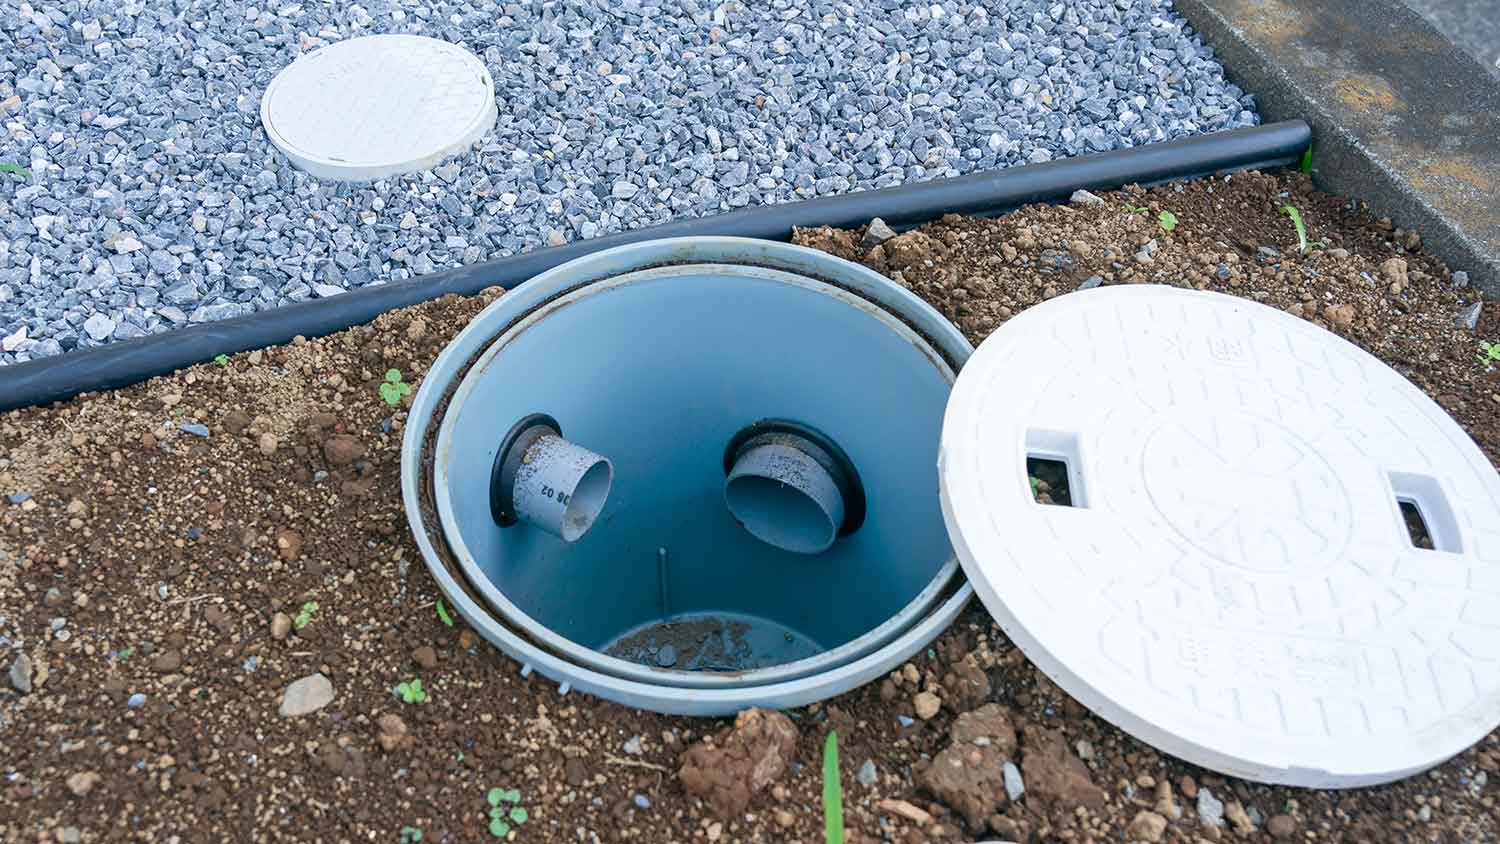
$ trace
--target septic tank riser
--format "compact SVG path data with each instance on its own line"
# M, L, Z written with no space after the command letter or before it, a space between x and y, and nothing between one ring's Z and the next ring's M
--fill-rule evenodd
M628 662L628 676L606 673L562 655L555 642L542 643L531 629L523 637L490 607L478 605L449 568L437 561L434 543L442 534L424 522L420 480L423 443L428 439L438 411L446 407L439 389L421 391L412 406L403 455L403 495L419 546L446 596L479 632L513 658L570 687L626 704L674 714L715 715L732 713L750 705L796 706L820 700L881 676L917 652L956 617L972 592L956 575L956 564L949 559L938 577L902 611L913 614L907 624L884 623L864 635L869 651L811 675L801 675L794 664L760 672L767 683L749 688L733 687L733 677L656 669ZM830 260L824 254L783 244L731 238L696 238L634 245L600 253L537 277L534 281L489 307L438 356L424 383L451 383L488 344L539 306L582 281L612 276L645 266L682 262L744 262L815 274L839 284L879 306L897 312L956 365L972 350L957 330L919 300L866 269ZM703 686L692 688L672 684L686 678ZM439 451L434 459L450 459Z

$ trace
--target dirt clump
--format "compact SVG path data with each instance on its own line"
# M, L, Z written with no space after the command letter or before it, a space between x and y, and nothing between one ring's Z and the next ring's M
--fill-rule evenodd
M703 799L718 817L727 819L744 811L749 805L752 797L780 778L792 763L799 735L795 724L783 713L753 708L742 712L737 716L733 727L722 730L715 736L691 746L682 754L678 778L687 792Z
M1007 801L1004 768L1016 756L1016 734L1008 711L1002 705L991 703L959 716L950 731L950 744L917 777L917 784L961 815L971 830L982 830L990 816Z
M1061 732L1032 725L1023 731L1024 752L1021 767L1027 793L1043 800L1068 809L1080 806L1096 810L1102 808L1108 799L1107 794L1093 783L1087 766L1069 749L1066 739Z

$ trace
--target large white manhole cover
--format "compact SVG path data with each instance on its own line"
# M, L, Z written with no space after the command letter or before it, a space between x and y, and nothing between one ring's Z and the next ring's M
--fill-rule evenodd
M331 44L299 58L275 77L261 100L261 116L269 139L302 169L318 177L349 181L368 180L424 169L475 142L493 127L497 114L492 76L476 56L459 46L432 38L404 35L374 35Z
M1456 423L1399 374L1333 334L1273 309L1228 296L1158 287L1128 287L1068 295L1026 311L985 341L961 372L947 410L942 437L942 498L955 546L974 587L1010 637L1063 689L1120 727L1167 752L1220 772L1263 781L1318 787L1370 785L1426 769L1467 748L1500 723L1500 477ZM1028 474L1052 477L1072 506L1036 503Z

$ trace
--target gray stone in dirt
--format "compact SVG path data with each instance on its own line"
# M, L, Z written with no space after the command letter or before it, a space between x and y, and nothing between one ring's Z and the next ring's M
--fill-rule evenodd
M623 748L624 752L629 755L642 755L643 751L642 742L642 737L638 735L632 737L625 742Z
M1006 761L1002 770L1005 789L1008 797L1012 802L1018 801L1025 792L1025 788L1020 769L1012 762Z
M882 218L872 218L866 229L861 245L867 249L880 244L896 236L896 232L887 225Z
M659 650L656 656L656 662L660 667L667 668L674 666L677 662L678 656L676 648L671 645L666 645Z
M633 799L633 801L637 808L644 810L651 808L651 803L648 797L642 794L636 794Z
M875 763L871 760L866 760L864 764L859 768L856 777L859 783L866 786L871 786L875 785L878 779L878 772Z
M131 695L127 700L127 707L131 709L137 709L144 705L147 699L146 694L137 692Z
M82 838L81 831L76 826L69 826L61 829L58 834L58 841L62 844L80 844Z
M210 437L210 431L205 425L198 423L179 423L177 426L179 430L192 435L204 438Z
M330 680L321 673L315 673L292 682L285 690L280 708L280 715L285 718L296 717L309 714L318 710L332 702L334 698L334 691Z
M1480 319L1483 305L1483 301L1477 301L1459 312L1455 319L1456 324L1460 327L1470 330L1476 329Z
M1196 806L1200 822L1208 826L1222 826L1224 822L1224 804L1214 796L1207 787L1199 787Z
M1454 271L1451 277L1453 286L1458 289L1466 288L1469 284L1469 274L1465 271Z
M10 666L8 675L11 686L18 692L22 694L29 694L33 687L33 669L30 657L23 653L18 655Z
M1095 206L1102 206L1106 204L1105 200L1088 190L1081 189L1075 191L1070 197L1069 202L1076 205Z
M196 286L191 281L185 281L167 288L161 292L161 298L169 304L181 306L195 304L200 298L200 294Z
M340 294L346 292L343 288L330 284L319 283L312 285L312 292L320 298L329 298Z
M1105 282L1101 276L1095 275L1091 276L1079 285L1078 290L1086 290L1101 286Z
M6 496L9 503L13 505L19 505L32 498L32 494L28 492L19 492Z

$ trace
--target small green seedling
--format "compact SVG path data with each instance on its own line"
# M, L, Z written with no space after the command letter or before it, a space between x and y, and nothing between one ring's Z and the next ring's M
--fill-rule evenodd
M421 679L414 679L398 684L394 692L407 704L425 703L429 697L422 687Z
M400 839L401 844L420 844L423 840L423 830L410 826L403 826L400 831Z
M402 373L395 368L388 370L379 388L380 397L390 406L394 406L400 403L403 397L411 394L412 390L409 384L404 383Z
M31 176L31 171L27 168L11 163L0 163L0 173L5 173L18 175L27 178Z
M134 652L134 647L128 647L117 652L117 658L122 661L127 660L133 656Z
M1158 222L1162 229L1168 232L1174 231L1178 224L1178 218L1173 212L1163 210L1158 216Z
M1040 495L1039 486L1041 480L1034 476L1028 476L1029 481L1033 498L1039 498Z
M437 615L442 623L448 627L452 627L454 624L453 620L446 608L442 599L437 599L435 606Z
M521 797L519 790L492 788L487 792L487 801L490 807L488 811L490 819L489 830L495 838L504 838L511 832L511 822L518 826L525 824L529 818L529 812L519 804ZM503 804L511 804L508 808Z
M830 732L825 743L823 758L823 800L825 820L825 844L842 844L845 840L841 787L839 777L838 745L836 732Z
M1132 214L1149 215L1149 211L1146 207L1136 206L1128 202L1125 205L1127 212Z
M1295 206L1289 205L1283 205L1280 209L1282 213L1287 214L1291 219L1298 237L1300 252L1306 252L1308 247L1308 243L1304 224L1299 211Z
M212 361L221 366L227 366L230 360L229 356L226 354L219 354L214 357Z
M302 630L311 622L313 614L318 610L318 603L314 601L310 601L303 604L293 621L295 629Z
M1483 353L1478 358L1487 368L1493 366L1500 365L1500 343L1491 343L1484 341L1480 341L1480 346Z
M1310 174L1312 171L1313 149L1310 144L1302 156L1300 162L1300 171L1305 174Z

